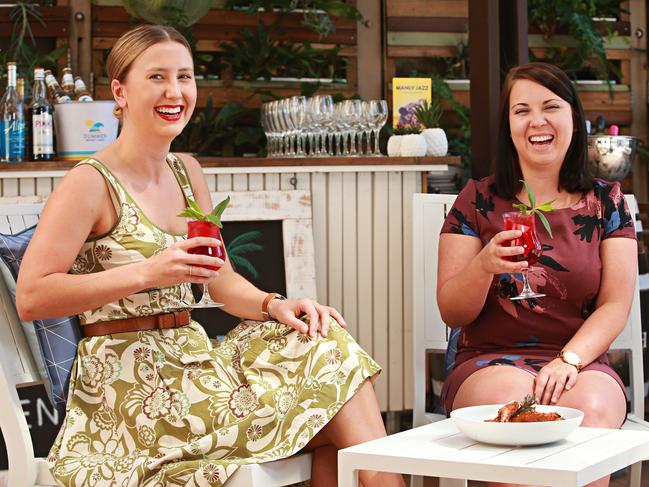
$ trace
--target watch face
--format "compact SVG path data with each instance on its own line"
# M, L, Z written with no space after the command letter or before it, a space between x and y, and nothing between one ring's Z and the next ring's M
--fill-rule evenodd
M569 364L572 365L579 365L581 361L577 354L573 352L568 351L564 351L562 356L564 361Z

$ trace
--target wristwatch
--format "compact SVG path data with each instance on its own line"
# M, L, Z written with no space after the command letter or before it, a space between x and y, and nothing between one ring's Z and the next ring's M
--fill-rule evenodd
M288 299L286 297L278 293L269 293L264 299L262 303L261 312L265 317L269 319L272 318L268 312L268 306L271 301L275 299L284 300Z
M572 351L568 350L563 350L556 356L564 362L577 368L577 372L581 370L583 366L580 358L578 354Z

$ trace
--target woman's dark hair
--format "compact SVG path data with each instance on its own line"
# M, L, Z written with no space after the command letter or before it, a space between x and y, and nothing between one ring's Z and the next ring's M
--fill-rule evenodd
M512 140L509 122L509 107L511 91L515 82L523 79L537 83L548 89L571 105L574 130L571 142L560 170L559 181L559 189L564 189L571 193L587 191L593 187L593 178L588 166L587 151L587 137L583 107L572 82L562 70L551 64L536 62L510 68L504 83L500 101L500 118L497 145L497 153L494 169L495 180L492 188L501 198L512 199L521 190L523 177L519 162L518 155Z

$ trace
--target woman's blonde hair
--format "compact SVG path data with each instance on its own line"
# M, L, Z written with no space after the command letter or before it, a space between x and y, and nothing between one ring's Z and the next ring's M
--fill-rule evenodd
M147 49L152 46L159 43L168 41L177 42L186 47L191 54L191 48L185 37L173 27L153 24L142 24L130 30L121 36L111 50L107 59L107 71L110 82L115 79L123 83L135 59ZM116 104L113 110L113 114L121 120L122 114L122 109Z

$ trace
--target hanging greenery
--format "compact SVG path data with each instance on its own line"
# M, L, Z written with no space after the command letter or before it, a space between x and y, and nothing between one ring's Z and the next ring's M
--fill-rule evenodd
M145 21L151 23L173 26L177 28L184 29L193 25L208 12L212 5L212 0L122 0L123 5L126 10L131 16Z
M221 56L221 62L231 67L234 78L252 81L259 79L270 80L272 76L304 78L333 78L344 73L346 60L338 56L340 50L339 46L329 49L314 49L309 42L298 43L282 40L280 35L273 35L277 30L276 26L267 27L259 21L253 33L248 29L243 30L240 38L234 41L222 44L223 52Z
M547 55L543 60L556 65L568 73L572 78L577 78L577 73L585 68L590 68L599 79L606 80L622 77L618 67L607 59L604 41L604 37L616 35L607 23L597 23L595 18L613 17L618 18L621 13L628 13L628 10L621 8L619 0L528 0L528 17L530 25L536 27L541 33L544 39L549 40L558 33L564 32L575 40L576 44L572 48L561 47L547 48ZM534 55L530 50L530 60L537 60ZM598 25L606 29L602 34L598 29Z
M27 82L25 86L27 96L29 94L34 68L38 66L56 71L58 59L66 52L67 48L66 44L60 46L49 52L44 52L37 48L37 43L32 31L32 24L37 23L45 28L46 24L37 4L24 1L17 1L8 15L13 22L12 30L8 49L0 52L0 75L5 76L7 62L12 61L17 63L18 74L24 77Z
M243 10L250 14L263 10L267 12L277 11L282 13L299 12L303 15L302 23L323 37L335 32L335 25L332 17L361 22L365 20L359 10L342 0L228 0L226 4L227 8Z
M214 109L213 98L210 93L205 108L196 113L180 135L173 140L171 149L175 152L188 152L203 156L230 156L251 153L259 154L263 151L264 135L259 118L259 110L247 108L238 103L227 104L219 110Z

